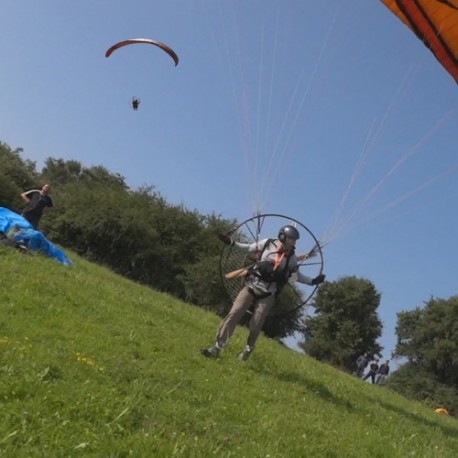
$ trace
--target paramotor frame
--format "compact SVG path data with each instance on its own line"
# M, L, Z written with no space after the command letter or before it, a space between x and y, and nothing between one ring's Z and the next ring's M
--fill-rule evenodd
M231 239L246 243L256 243L267 238L275 238L281 226L291 224L297 227L301 236L296 246L296 254L298 258L298 264L302 273L312 278L323 273L324 259L321 245L309 228L296 219L280 214L259 214L244 221L229 232ZM220 257L220 273L223 285L230 299L234 301L244 284L244 278L243 271L256 261L255 254L243 252L234 247L225 244ZM293 276L278 297L274 306L268 315L273 316L283 315L295 311L309 302L319 286L314 286L311 291L306 289L311 287L298 284Z

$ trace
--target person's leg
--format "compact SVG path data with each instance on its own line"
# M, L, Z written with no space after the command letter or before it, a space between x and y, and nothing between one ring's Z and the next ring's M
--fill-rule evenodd
M216 341L221 348L227 345L236 327L252 304L254 299L253 295L249 291L245 286L237 296L233 304L231 309L222 322L216 336Z
M274 304L275 299L275 295L271 295L265 298L258 299L255 305L253 315L250 321L249 326L250 332L247 340L247 344L253 348L257 339L264 325L266 319L270 310Z
M238 323L239 323L243 316L250 307L254 299L252 295L245 286L237 296L231 308L231 309L222 322L217 333L214 346L202 349L201 352L204 356L215 358L219 355L221 349L227 345Z
M265 298L260 299L259 298L255 304L253 315L250 321L249 326L250 331L247 340L247 344L243 351L237 356L239 360L245 361L249 358L251 354L254 349L256 341L258 337L261 332L267 316L274 303L276 297L272 295Z

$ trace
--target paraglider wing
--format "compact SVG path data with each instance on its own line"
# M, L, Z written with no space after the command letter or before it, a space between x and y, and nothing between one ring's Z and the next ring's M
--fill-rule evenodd
M176 66L178 65L179 61L178 55L167 45L161 42L155 40L143 38L136 39L130 39L122 41L114 45L107 50L105 54L107 58L116 50L127 45L143 43L144 44L151 44L156 46L160 48L170 55L174 61Z
M433 53L438 60L454 79L458 84L458 0L381 0L400 20L404 22Z

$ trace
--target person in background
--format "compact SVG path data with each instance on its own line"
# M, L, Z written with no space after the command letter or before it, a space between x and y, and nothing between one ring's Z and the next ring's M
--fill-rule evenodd
M29 221L35 230L37 230L41 218L45 209L54 207L53 201L50 195L50 184L44 184L40 190L34 189L21 193L21 198L27 203L22 212L22 216L28 221Z
M370 376L372 384L375 384L375 378L377 373L378 373L379 368L378 361L380 361L376 358L374 358L370 365L368 373L367 373L363 379L363 380L367 380Z
M387 361L381 365L379 369L377 374L375 383L378 385L382 385L384 382L385 378L389 375L390 369L389 364L389 360L385 360Z
M366 351L364 354L360 355L356 361L356 369L353 375L358 376L356 377L362 378L366 367L367 367L369 361L368 354Z
M295 245L300 236L298 230L293 225L286 225L279 230L277 239L265 239L251 244L235 242L226 234L220 234L219 238L225 243L240 250L258 254L259 260L247 270L244 286L236 297L231 309L222 322L217 333L214 345L200 350L204 356L210 358L217 358L222 350L228 343L235 329L247 311L253 307L253 313L249 323L249 333L246 346L237 358L241 361L246 361L254 350L256 341L262 330L266 318L269 312L274 305L276 296L286 284L293 273L297 273L297 282L313 286L322 283L325 279L325 275L321 274L312 279L301 273L298 268L298 261L295 254Z

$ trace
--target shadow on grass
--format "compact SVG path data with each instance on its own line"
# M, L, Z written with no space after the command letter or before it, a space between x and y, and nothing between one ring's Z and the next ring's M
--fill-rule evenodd
M300 386L315 394L323 400L345 410L350 413L356 413L360 408L353 405L348 399L337 396L328 389L324 383L307 378L305 374L292 371L282 372L269 369L267 373L264 366L251 366L250 370L264 376L268 375L276 379L281 382L292 383ZM405 417L421 426L429 428L437 428L445 435L456 438L458 429L429 420L405 408L398 406L386 401L382 401L361 392L358 396L366 398L367 403L372 403L377 402L381 407L398 415Z
M299 373L291 371L285 372L269 371L269 374L266 374L262 367L257 367L251 366L250 370L263 375L269 375L281 382L292 383L304 388L308 391L313 393L320 397L323 400L344 409L349 412L354 412L355 408L349 400L339 397L334 394L326 387L324 383L312 380L306 377L303 373Z
M347 399L339 397L334 394L328 389L324 383L309 379L305 374L292 371L286 372L277 372L271 371L270 375L283 382L292 383L302 386L319 396L323 400L341 407L352 413L358 409ZM393 412L428 428L439 428L444 434L456 437L458 428L453 428L425 418L407 409L393 404L387 401L381 401L361 392L359 396L366 398L368 403L377 402L381 407ZM255 368L251 368L259 373L263 372L261 368Z
M451 436L454 438L458 438L458 426L455 428L447 426L431 420L429 420L405 408L394 405L386 401L381 401L377 399L377 403L383 408L405 417L414 422L422 426L429 428L436 428L446 435ZM366 398L368 402L374 402L374 399L366 395L361 393L360 396Z

